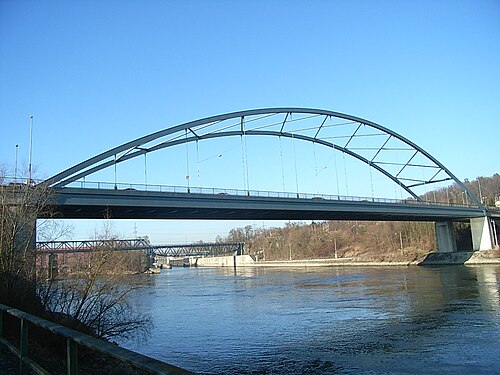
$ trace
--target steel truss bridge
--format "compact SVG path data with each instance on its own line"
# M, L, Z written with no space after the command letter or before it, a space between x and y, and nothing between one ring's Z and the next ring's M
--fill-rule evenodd
M141 238L136 239L97 240L65 241L41 241L36 243L36 250L42 254L59 254L82 253L88 253L98 251L102 249L116 251L129 251L138 250L146 252L149 255L176 257L203 256L210 256L234 253L238 254L242 254L244 250L244 243L202 243L175 245L151 245L148 240Z
M160 256L178 257L199 256L209 256L227 254L242 254L244 250L244 243L194 243L196 244L182 245L163 245L151 246L150 249L155 255Z
M51 177L42 183L55 191L54 206L61 218L85 218L188 219L241 219L264 220L268 219L323 220L392 220L444 221L465 220L482 217L500 217L499 212L489 211L475 195L445 166L421 147L398 133L374 122L351 115L320 109L286 107L257 109L228 113L192 121L158 131L125 143L86 160ZM173 188L135 185L128 187L116 183L116 166L123 162L178 145L206 142L226 137L261 137L285 139L298 142L306 142L331 151L366 165L369 170L383 177L407 195L407 199L397 200L347 197L338 195L314 195L280 192L263 192L250 190L248 184L244 190L193 188L189 186ZM462 193L463 204L457 204L457 199L453 202L436 202L418 191L424 187L442 187L447 182L456 184ZM107 185L103 183L89 184L87 177L106 168L115 168L115 182Z
M118 250L143 250L149 246L149 241L142 238L136 239L127 239L105 240L92 240L70 241L41 241L36 243L36 250L40 252L49 253L69 253L90 252L97 251L101 249Z

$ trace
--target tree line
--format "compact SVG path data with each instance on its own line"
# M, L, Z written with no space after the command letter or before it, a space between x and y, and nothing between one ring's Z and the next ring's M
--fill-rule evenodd
M227 236L219 236L215 241L238 242L245 242L246 251L260 259L276 260L327 258L340 257L344 258L357 257L365 260L380 261L400 260L411 261L419 259L428 253L436 250L435 230L433 222L388 222L352 221L326 221L309 223L301 222L287 223L283 228L257 228L251 225L230 230ZM500 175L496 174L491 177L479 177L473 181L465 180L464 185L479 197L479 191L485 205L494 206L500 195ZM466 198L457 184L426 193L422 198L427 201L454 204L466 204ZM470 250L472 246L470 231L470 226L466 223L454 223L458 250Z
M233 228L226 237L219 237L216 241L245 242L245 251L255 256L260 260L283 260L333 258L349 258L353 257L376 261L415 260L435 249L435 233L433 223L423 222L376 222L354 221L327 221L309 223L299 222L287 223L284 227L266 228L255 228L249 225L243 228Z
M500 201L500 174L497 173L490 177L478 177L471 181L467 179L464 180L464 184L468 190L472 192L485 206L494 207L496 202ZM459 186L455 183L449 186L428 192L421 197L426 201L455 204L467 204L472 203Z

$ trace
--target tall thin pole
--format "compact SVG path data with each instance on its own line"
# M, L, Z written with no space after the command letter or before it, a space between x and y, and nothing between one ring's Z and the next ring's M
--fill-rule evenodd
M17 174L18 158L18 149L19 145L17 144L16 143L15 150L15 164L14 177L14 181L17 182Z
M144 169L145 179L146 191L147 189L148 182L147 179L147 152L145 152L144 155Z
M31 115L30 118L30 140L29 159L29 183L31 183L32 179L32 152L33 134L33 115Z
M483 203L483 199L482 195L481 186L479 178L477 179L479 190L479 198L481 203Z
M114 189L117 190L117 164L116 153L114 156Z
M185 129L186 149L186 177L185 177L187 181L187 192L190 193L190 182L189 165L189 151L187 139L188 137L187 133L187 129Z

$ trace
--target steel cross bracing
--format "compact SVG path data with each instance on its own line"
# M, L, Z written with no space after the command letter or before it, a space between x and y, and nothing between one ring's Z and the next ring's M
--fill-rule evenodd
M124 250L140 250L147 249L150 245L148 240L141 238L135 239L127 239L105 240L93 240L71 241L41 241L36 243L36 247L37 251L54 253L61 252L69 253L72 252L86 252L95 251L101 249Z
M200 256L226 254L236 252L242 254L244 247L244 243L202 243L179 245L151 245L148 240L141 238L136 239L98 240L66 241L41 241L36 243L36 247L37 251L45 253L82 253L98 251L102 249L117 251L138 250L144 251L151 255L170 256L176 257L185 256Z
M167 245L151 246L150 249L155 255L164 256L180 257L183 256L205 256L227 254L233 253L242 254L244 247L244 243L203 243L201 244L179 245Z
M264 108L223 114L189 122L162 130L136 139L111 149L76 165L48 179L44 183L61 188L103 169L142 155L170 147L191 142L196 142L225 137L238 137L259 136L289 138L293 140L310 142L327 147L358 160L383 175L409 194L415 200L422 201L421 197L415 189L424 185L437 184L447 181L454 181L477 207L484 209L483 205L471 191L442 164L422 148L396 132L371 121L347 114L327 110L304 108Z

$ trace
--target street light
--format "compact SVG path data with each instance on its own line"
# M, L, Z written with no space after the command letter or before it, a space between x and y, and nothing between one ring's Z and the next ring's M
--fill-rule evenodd
M31 185L32 179L32 151L33 133L33 115L31 115L30 118L30 140L29 159L29 182Z
M402 233L403 232L399 231L400 248L402 255L403 253L403 244ZM399 235L398 234L396 231L395 236Z
M224 154L220 153L219 154L213 155L207 158L200 160L198 160L198 153L197 156L197 172L198 186L201 187L200 176L200 164L204 163L206 161L217 158L222 158Z
M468 197L467 192L463 191L462 194L462 200L464 205L468 205L469 204L468 201Z
M326 165L321 168L317 170L316 171L315 176L316 178L317 192L319 195L319 188L318 175L324 170L328 168L328 166Z
M14 178L14 182L17 183L17 173L18 157L18 149L19 145L17 144L16 143L15 150L16 148L15 155L15 163Z

